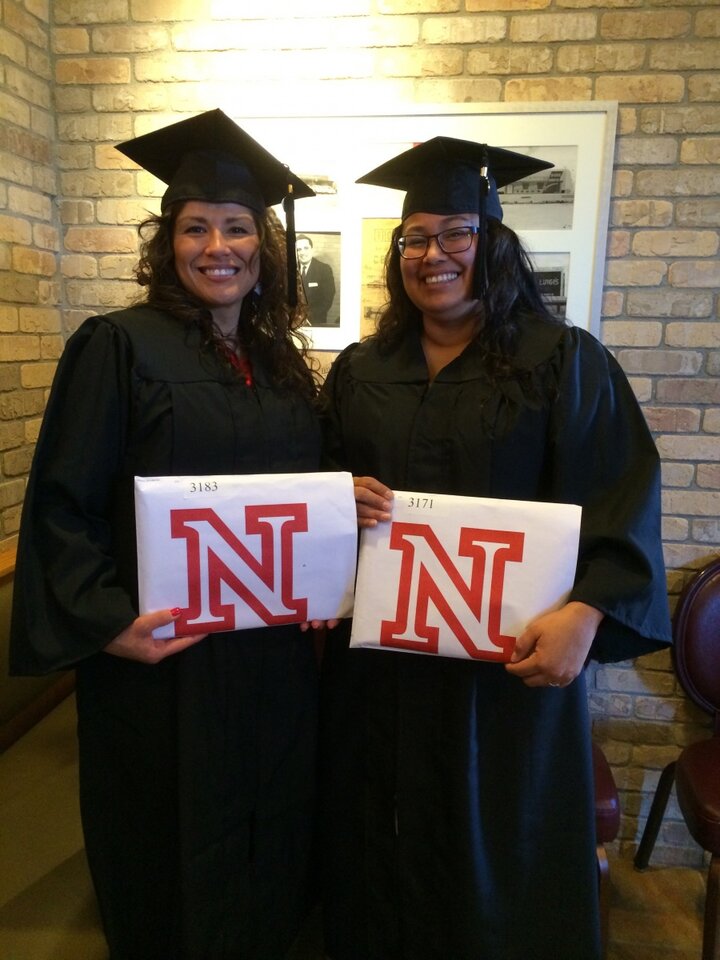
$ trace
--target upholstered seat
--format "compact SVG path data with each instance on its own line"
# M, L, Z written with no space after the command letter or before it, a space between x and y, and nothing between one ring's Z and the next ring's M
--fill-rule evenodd
M696 842L711 855L706 894L702 960L720 960L720 558L716 558L692 578L681 595L673 620L674 647L673 662L678 679L689 698L715 720L711 738L688 745L662 772L634 862L637 870L647 868L674 781L679 808L689 831Z

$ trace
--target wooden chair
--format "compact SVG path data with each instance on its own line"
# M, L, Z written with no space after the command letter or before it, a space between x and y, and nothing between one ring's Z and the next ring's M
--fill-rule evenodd
M609 920L609 864L605 845L615 839L619 831L620 821L620 808L618 792L611 769L601 748L594 741L592 746L595 804L595 820L599 889L602 956L606 955L608 942Z
M702 960L720 960L720 556L692 577L681 595L673 620L674 647L673 662L678 679L689 698L714 719L713 736L683 748L677 759L666 766L661 775L634 862L636 870L647 868L674 781L679 807L689 831L696 842L711 855L706 892Z

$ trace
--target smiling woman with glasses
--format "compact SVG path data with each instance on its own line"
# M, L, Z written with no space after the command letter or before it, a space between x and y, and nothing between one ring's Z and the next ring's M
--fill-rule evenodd
M415 234L405 235L397 238L396 243L401 256L405 259L416 259L424 257L430 245L430 241L435 240L442 251L446 253L459 253L469 249L480 228L476 225L450 228L433 235Z
M384 525L391 540L400 533L392 514L393 491L582 505L583 516L575 586L568 598L521 630L519 613L506 614L497 596L491 601L516 644L508 664L349 647L346 624L328 635L323 654L324 708L322 735L325 954L331 960L600 960L590 729L583 667L588 660L621 661L665 646L671 636L660 535L659 459L636 399L618 363L594 337L548 313L520 238L503 223L497 187L546 168L547 162L486 145L440 137L411 148L359 181L407 191L386 259L387 300L373 335L346 348L335 361L322 391L326 467L353 473L359 526ZM456 633L482 617L482 588L471 597L477 567L464 552L447 557L469 598L458 606L442 595L429 566L409 577L404 637L419 639L447 624ZM462 536L480 534L468 521Z

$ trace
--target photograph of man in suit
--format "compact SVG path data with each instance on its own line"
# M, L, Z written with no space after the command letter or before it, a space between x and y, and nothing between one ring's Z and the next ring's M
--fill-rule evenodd
M311 326L328 325L328 313L335 297L336 289L333 271L331 265L316 258L313 251L313 243L310 237L304 234L299 234L296 239L296 248L300 272L309 310L309 317Z

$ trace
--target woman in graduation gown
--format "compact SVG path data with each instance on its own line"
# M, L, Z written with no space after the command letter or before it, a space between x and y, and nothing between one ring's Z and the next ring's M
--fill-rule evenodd
M398 156L359 181L407 190L401 223L395 231L386 263L389 300L374 335L339 354L324 388L325 443L330 464L353 472L361 527L392 519L392 490L582 504L581 540L575 585L565 607L536 619L518 639L509 665L348 647L347 635L330 635L324 659L323 788L325 934L330 960L598 960L600 955L589 721L583 668L588 659L620 660L661 648L671 639L659 528L659 474L656 450L629 385L613 357L591 335L549 315L537 291L528 260L515 234L503 225L497 187L550 165L518 154L452 138L435 138Z
M278 223L266 208L284 198L290 182L297 197L313 192L223 114L213 110L121 145L119 149L169 184L158 217L149 220L137 275L148 294L141 305L87 320L69 340L57 372L30 477L20 536L12 628L12 670L23 675L72 668L76 671L82 821L87 853L112 960L279 960L287 954L311 901L318 677L311 635L294 625L155 641L151 630L176 618L177 608L138 616L133 476L300 472L318 469L320 446L312 377L292 338L300 316L291 309Z

